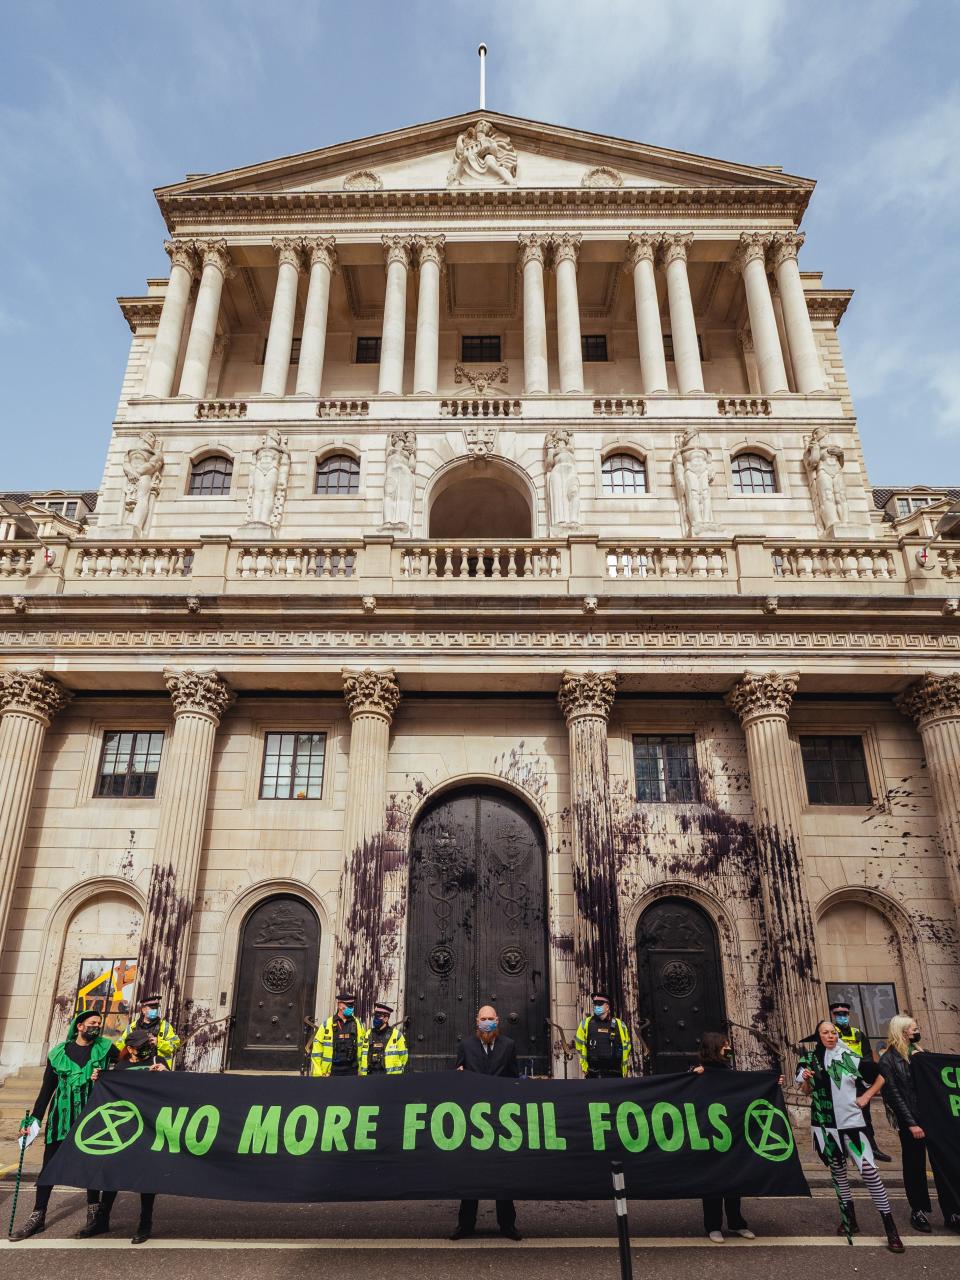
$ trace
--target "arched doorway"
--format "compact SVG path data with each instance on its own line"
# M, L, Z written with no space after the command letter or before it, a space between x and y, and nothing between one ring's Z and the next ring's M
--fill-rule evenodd
M529 489L515 470L495 461L488 461L481 469L472 463L458 465L439 477L430 494L428 536L432 539L479 539L488 541L527 539L533 537L533 519Z
M649 1021L643 1035L651 1051L653 1073L685 1071L696 1062L699 1043L704 1031L727 1029L721 966L717 934L713 922L699 906L684 898L663 898L645 909L637 925L636 939L641 1018Z
M260 902L247 917L241 930L232 1037L229 1056L231 1069L295 1071L299 1068L306 1036L304 1017L313 1017L319 959L320 927L316 913L304 900L293 895L277 895Z
M489 1002L498 1009L502 1032L515 1040L522 1072L532 1067L534 1074L549 1074L548 989L545 884L545 844L539 823L527 806L506 790L473 786L445 794L427 809L416 824L411 842L406 983L406 1010L411 1020L408 1036L412 1070L438 1070L452 1067L457 1042L474 1029L477 1008Z
M848 899L833 902L820 917L817 930L818 950L827 999L825 1005L832 1001L843 999L851 1003L851 1021L865 1031L875 1050L883 1047L890 1018L900 1011L912 1010L910 993L904 969L900 939L893 925L880 910L863 901Z
M118 1035L129 1022L136 979L136 961L142 917L138 904L123 892L110 889L96 894L82 903L72 915L64 935L63 949L48 1035L49 1044L55 1044L63 1039L76 1008L97 1008L102 1014L109 1035Z

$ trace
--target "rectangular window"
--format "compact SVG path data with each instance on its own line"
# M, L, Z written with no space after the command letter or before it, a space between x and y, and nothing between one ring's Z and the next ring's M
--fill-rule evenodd
M850 1005L850 1017L852 1025L860 1028L878 1051L884 1046L889 1020L900 1011L894 983L848 983L827 981L827 1004L846 1000Z
M665 359L670 362L674 362L675 358L672 333L664 333L663 336ZM697 338L698 351L701 361L704 357L702 335L698 333Z
M870 805L873 799L868 777L862 738L856 735L817 735L800 737L800 742L809 803L821 805Z
M461 340L461 359L463 363L496 362L501 361L501 339L499 335L476 335L474 336L463 336Z
M326 733L290 733L267 733L266 738L260 792L260 799L321 799L324 766Z
M897 511L898 517L903 517L909 515L911 511L911 504L909 498L901 498L897 500Z
M381 337L359 336L357 339L355 363L360 364L379 364L381 357Z
M582 362L608 362L608 357L606 335L602 334L581 335Z
M150 798L155 795L163 741L163 732L109 731L104 734L95 795L99 797L137 797Z
M637 799L640 803L698 803L701 799L695 752L695 740L693 735L646 735L634 735L633 741Z

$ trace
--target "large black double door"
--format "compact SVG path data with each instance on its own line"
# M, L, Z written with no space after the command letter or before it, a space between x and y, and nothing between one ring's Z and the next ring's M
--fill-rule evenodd
M415 828L411 845L406 984L406 1011L410 1019L408 1037L411 1070L437 1070L452 1067L457 1041L474 1029L477 1008L490 1003L498 1010L502 1032L516 1041L521 1069L548 1075L550 1038L546 1023L549 1012L545 895L545 849L541 829L530 809L509 793L486 787L450 793L426 810Z

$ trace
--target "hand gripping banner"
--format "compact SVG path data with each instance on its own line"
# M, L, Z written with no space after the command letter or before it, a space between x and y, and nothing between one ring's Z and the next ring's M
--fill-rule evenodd
M955 1203L960 1203L960 1056L927 1052L913 1054L910 1061L916 1087L920 1123L925 1133L930 1160L938 1180L946 1183L952 1193Z
M629 1196L639 1199L687 1198L708 1195L788 1196L809 1194L780 1090L770 1073L739 1072L672 1075L633 1080L561 1081L511 1080L453 1072L372 1078L302 1080L287 1077L125 1072L101 1076L85 1111L41 1177L43 1182L107 1190L132 1190L230 1200L311 1202L331 1200L480 1198L591 1199L609 1195L611 1160L623 1162Z

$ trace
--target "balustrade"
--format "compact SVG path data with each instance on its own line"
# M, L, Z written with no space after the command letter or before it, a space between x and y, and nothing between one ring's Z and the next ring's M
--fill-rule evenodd
M358 543L326 546L270 545L245 546L237 550L235 566L236 576L241 579L294 579L315 578L331 580L354 578L358 572Z
M400 577L406 579L431 580L475 579L512 580L535 580L567 578L564 558L565 548L558 543L450 543L434 542L399 548Z
M715 545L647 544L615 544L603 543L600 548L605 557L606 576L615 579L633 579L650 578L670 580L687 579L724 578L729 574L727 550Z
M0 543L0 577L26 577L31 573L36 549L33 545L26 547L19 547L15 545Z
M522 411L521 401L517 399L493 398L472 398L468 399L443 399L440 403L440 416L461 417L518 417Z
M131 544L114 546L104 545L83 546L77 549L75 561L76 576L81 579L160 578L190 577L195 551L188 546Z
M770 549L774 576L782 578L817 579L891 580L898 576L892 552L867 545L831 545L812 544L775 546Z

